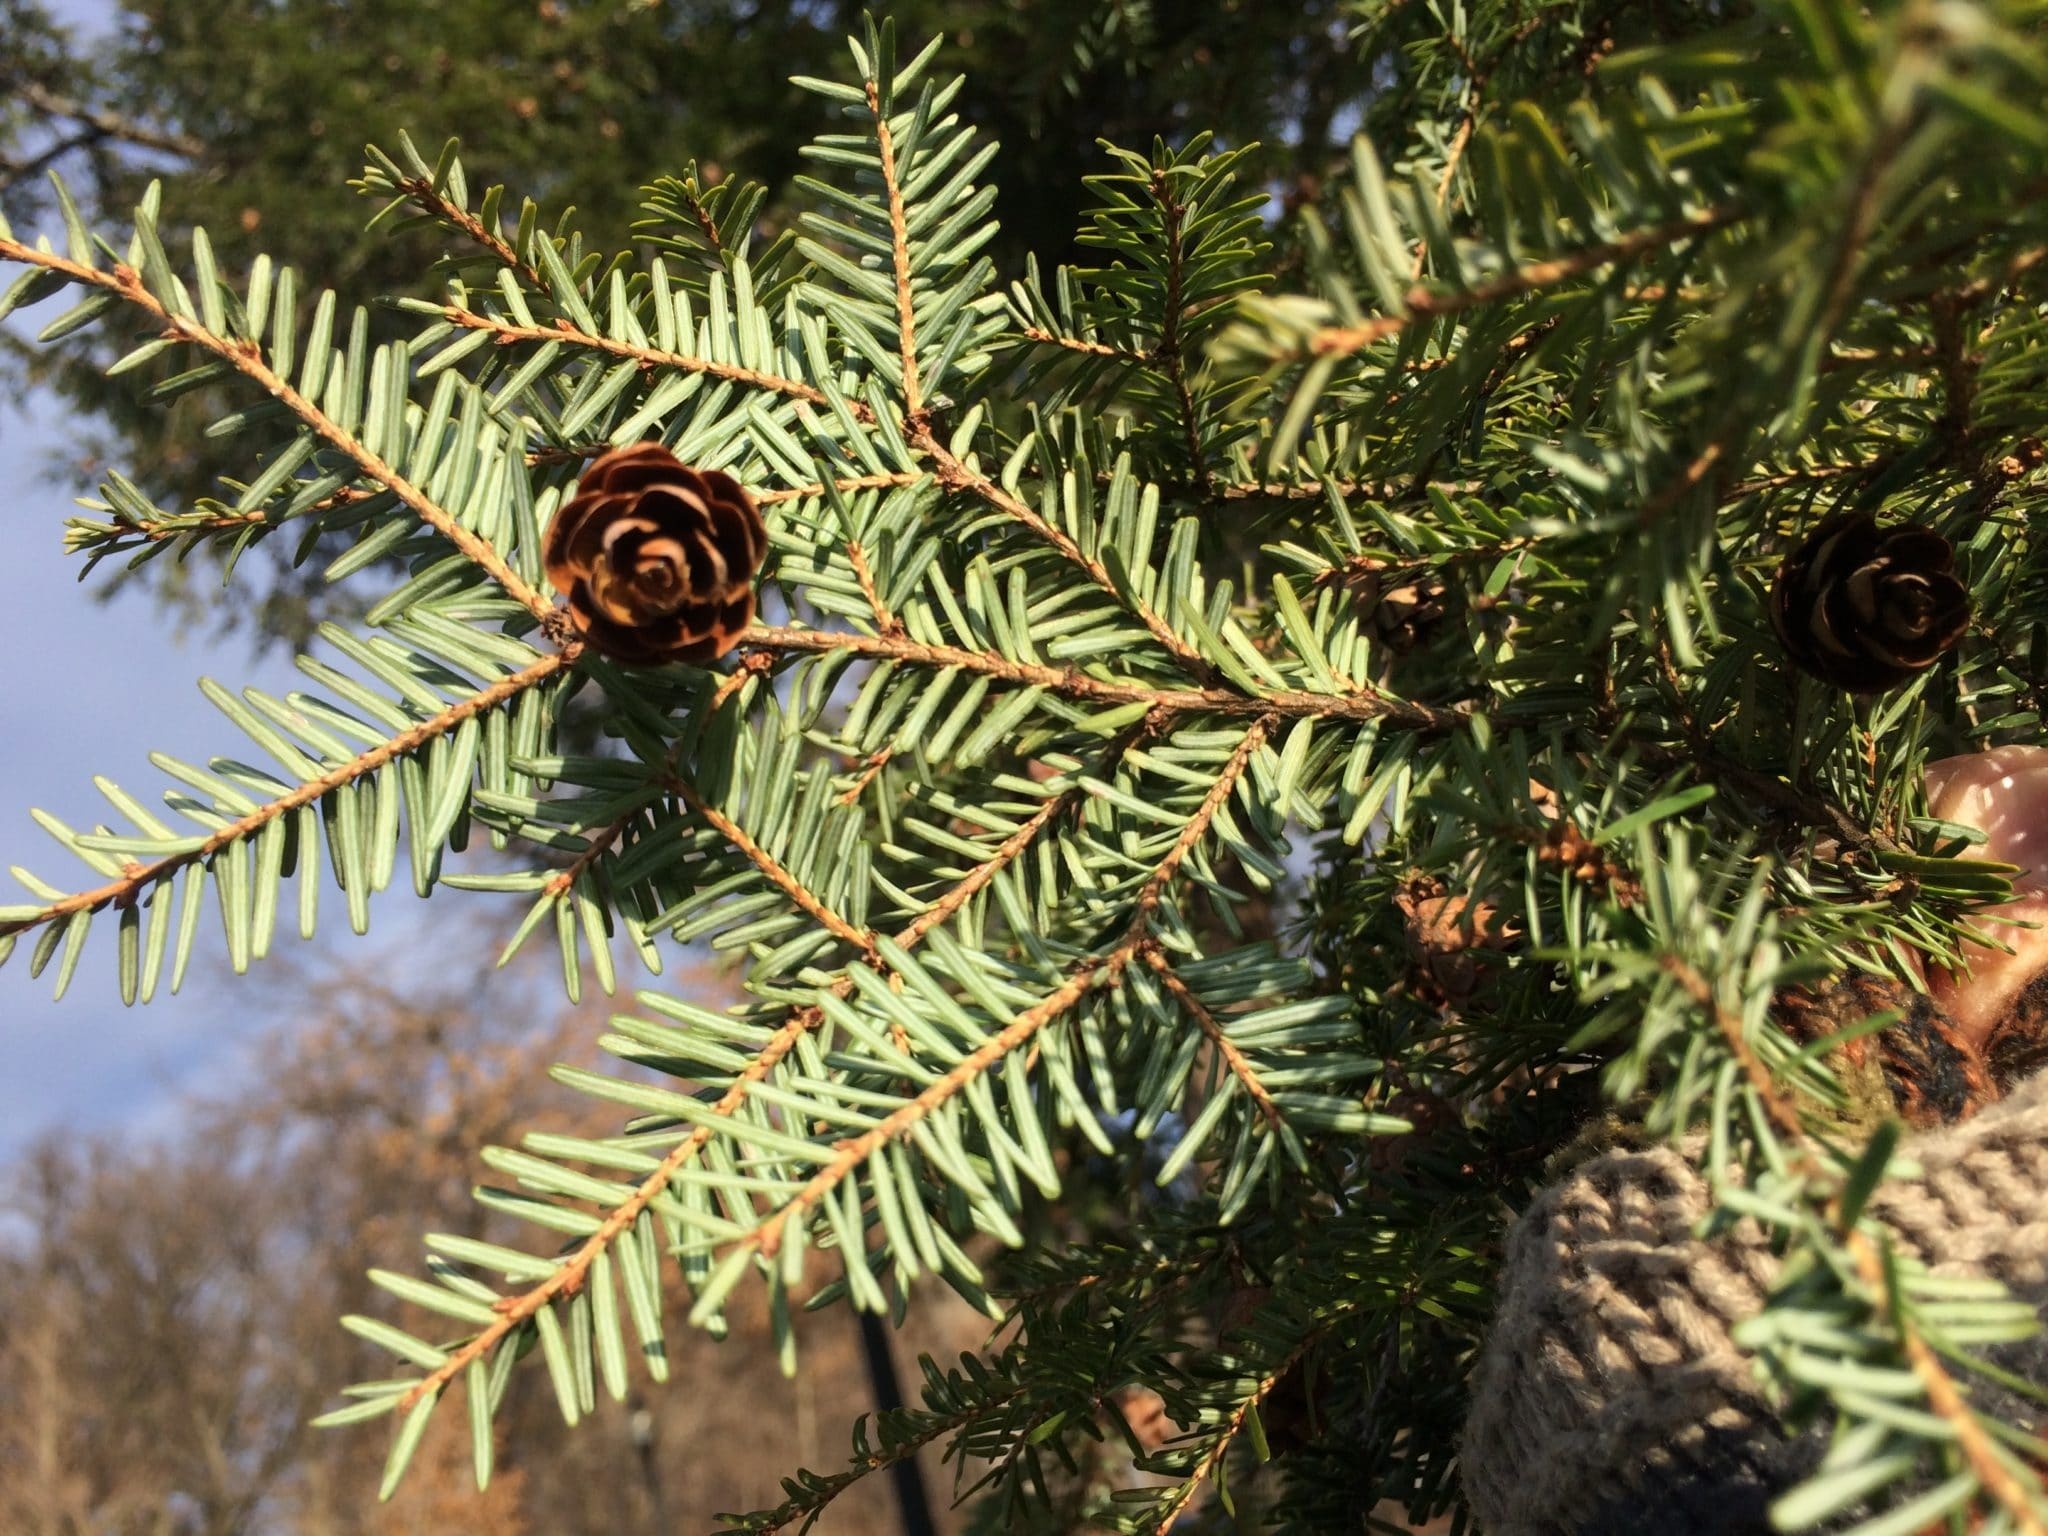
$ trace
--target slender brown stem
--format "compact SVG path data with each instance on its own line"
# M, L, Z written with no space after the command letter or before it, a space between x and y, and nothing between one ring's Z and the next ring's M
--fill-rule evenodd
M1310 356L1348 355L1390 337L1415 322L1431 320L1556 285L1608 265L1628 260L1726 226L1743 216L1740 209L1724 207L1672 221L1554 259L1529 265L1471 288L1439 293L1420 287L1409 290L1403 312L1375 317L1357 325L1319 329L1309 338L1305 353Z
M258 807L213 832L197 847L144 864L133 865L122 877L97 888L65 896L29 916L0 923L0 938L79 913L132 903L144 889L254 833L275 820L377 770L456 728L464 721L502 705L571 664L573 654L559 652L546 655L280 797Z
M1229 798L1268 731L1269 717L1260 717L1246 733L1198 809L1140 891L1124 938L1106 954L1088 957L1073 968L1057 988L990 1037L948 1071L868 1131L839 1143L831 1157L807 1182L735 1245L771 1258L778 1250L787 1223L803 1215L885 1144L909 1132L1099 986L1113 985L1145 944L1163 894Z
M646 815L652 804L652 799L636 803L587 840L587 846L573 857L570 863L550 877L542 889L548 898L558 898L570 891L581 876L608 854L632 825Z
M1017 333L1026 339L1037 343L1055 346L1086 355L1113 359L1142 367L1152 361L1146 355L1110 345L1081 338L1065 336L1039 327L1024 327Z
M1277 1133L1282 1127L1281 1116L1269 1092L1240 1048L1230 1040L1212 1013L1180 976L1157 945L1147 945L1141 956L1160 978L1167 990L1195 1022L1272 1130Z
M1279 1366L1261 1379L1251 1394L1241 1402L1226 1421L1222 1432L1197 1463L1170 1501L1160 1522L1155 1528L1154 1536L1168 1536L1242 1431L1246 1421L1306 1351L1312 1340L1303 1340Z
M893 756L893 748L885 747L868 757L862 765L853 785L838 797L838 804L849 806L856 804L868 787L886 766Z
M1151 194L1160 211L1166 246L1166 289L1161 334L1154 354L1174 392L1194 487L1198 494L1207 496L1211 478L1201 444L1198 413L1186 378L1186 361L1182 354L1181 330L1185 276L1184 225L1187 209L1174 195L1169 179L1163 171L1154 170L1150 183Z
M930 905L900 933L896 942L906 948L919 942L932 931L949 920L1032 843L1044 827L1079 801L1083 792L1077 788L1048 799L1000 845L990 857Z
M1361 721L1384 720L1403 728L1434 732L1457 730L1469 717L1468 712L1390 698L1369 689L1331 695L1289 689L1260 694L1221 688L1157 688L1133 682L1107 680L1076 670L1013 661L996 653L920 642L903 635L878 636L755 625L740 635L740 647L780 654L847 652L866 657L902 660L934 668L956 668L1074 698L1109 704L1146 703L1167 714L1208 713L1239 717L1269 714L1291 718L1305 716Z
M843 1471L808 1489L801 1498L793 1498L765 1514L768 1524L748 1527L757 1536L774 1536L797 1522L812 1520L843 1492L871 1474L894 1466L943 1436L965 1427L983 1414L1006 1405L1024 1393L1024 1383L1017 1380L1001 1391L948 1415L935 1418L890 1449L875 1451Z
M1476 124L1483 81L1479 78L1472 78L1468 90L1468 98L1458 126L1447 149L1445 161L1434 194L1436 206L1440 209L1444 207L1460 161L1471 140ZM1428 250L1427 240L1417 240L1410 272L1411 283L1421 280L1427 262Z
M821 406L831 403L822 391L799 380L691 355L623 341L583 330L565 317L549 325L521 325L450 303L441 310L444 318L459 328L489 332L501 346L527 342L561 342L640 363L645 367L704 374ZM847 400L847 410L859 421L871 423L874 415L861 401Z
M1101 562L1089 556L1066 533L1050 524L1031 507L952 454L925 425L913 431L912 444L931 458L939 481L949 489L972 494L1024 526L1088 574L1095 583L1138 617L1157 642L1198 680L1209 681L1215 672L1206 659L1175 632L1158 613L1134 596L1120 591Z
M1034 1036L1043 1027L1066 1012L1098 985L1112 984L1130 959L1134 946L1120 946L1105 956L1086 959L1054 990L867 1132L839 1143L831 1160L756 1227L739 1239L739 1245L769 1258L778 1253L786 1223L802 1216L886 1143L903 1135Z
M109 540L123 536L147 542L166 542L195 533L224 532L266 522L266 514L260 509L250 511L190 516L175 520L122 522L116 525L114 533L107 536Z
M1819 464L1755 478L1737 483L1727 489L1726 496L1729 502L1748 495L1795 485L1822 483L1842 478L1879 472L1889 464L1890 456L1845 463Z
M885 635L900 633L903 627L881 596L861 544L857 540L847 543L848 559L880 632Z
M891 489L915 484L925 477L914 473L885 473L865 476L842 478L831 482L831 487L845 493L871 489ZM772 505L824 495L828 488L824 483L818 483L798 487L780 488L754 493L754 500L761 505Z
M1952 1428L1958 1449L1976 1478L2012 1519L2020 1536L2048 1536L2048 1528L2039 1515L2040 1503L2008 1465L1933 1347L1898 1315L1882 1257L1876 1244L1864 1232L1851 1230L1845 1239L1878 1316L1896 1335L1933 1412Z
M723 262L726 258L726 246L721 232L702 199L696 193L694 182L683 185L683 194L687 201L689 211L710 251Z
M1821 1166L1808 1149L1804 1119L1793 1099L1786 1094L1761 1058L1751 1048L1742 1018L1721 1005L1707 979L1676 955L1666 955L1660 965L1698 1007L1709 1014L1772 1124L1808 1158L1811 1170L1819 1171Z
M455 228L484 249L502 265L514 272L528 285L538 289L544 286L540 273L520 256L512 245L469 210L449 200L426 178L412 177L399 181L398 187L414 205L429 215Z
M765 1080L803 1037L824 1020L822 1007L813 1004L793 1011L709 1109L716 1119L693 1127L617 1208L544 1280L497 1305L499 1317L449 1354L446 1360L409 1389L398 1406L401 1413L461 1374L474 1361L484 1357L515 1329L557 1297L577 1294L585 1283L591 1266L713 1137L716 1121L730 1118L746 1100L752 1086ZM1069 797L1063 795L1050 801L984 861L897 935L896 943L907 950L958 910L1024 850ZM856 987L851 972L843 973L829 990L834 997L848 997Z
M1841 1233L1878 1320L1894 1334L1934 1413L1952 1428L1957 1447L1979 1482L2007 1513L2023 1536L2048 1536L2036 1498L2014 1474L1932 1346L1898 1312L1878 1245L1864 1232L1852 1226ZM1741 1018L1719 1004L1707 979L1675 956L1664 959L1663 968L1699 1007L1708 1012L1774 1127L1791 1145L1794 1169L1810 1179L1827 1179L1829 1172L1815 1153L1798 1110L1751 1047ZM1837 1202L1829 1201L1830 1218L1841 1225Z
M913 430L923 426L925 413L917 358L914 316L914 287L909 258L907 223L895 157L893 134L881 106L879 85L871 79L866 86L867 105L874 118L879 160L891 231L904 418Z
M891 130L881 107L878 86L869 81L866 99L875 119L878 150L891 229L905 428L912 445L933 461L938 478L950 489L971 493L1023 525L1089 574L1092 580L1136 612L1149 631L1192 674L1206 682L1214 673L1206 660L1145 605L1119 592L1104 566L1034 510L955 456L933 431L924 406L916 354L913 280L910 268L907 228ZM1197 459L1197 473L1207 478Z
M197 533L220 533L266 523L269 515L261 507L244 512L175 515L159 520L119 520L109 530L75 531L66 538L68 549L94 549L94 559L132 547L132 539L148 543L169 542ZM344 486L304 508L298 517L315 516L325 511L354 504L375 494L356 487Z
M825 904L772 855L733 820L707 801L694 786L679 778L672 778L668 784L690 808L754 865L797 906L834 937L860 951L869 964L881 966L873 934L857 928Z

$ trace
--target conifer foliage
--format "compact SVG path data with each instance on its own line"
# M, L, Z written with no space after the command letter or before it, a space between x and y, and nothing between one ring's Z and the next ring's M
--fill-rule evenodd
M1927 757L2036 734L2048 669L2041 493L2048 51L2026 0L1768 0L1702 41L1617 51L1596 6L1367 7L1360 54L1395 61L1344 182L1282 227L1212 143L1108 150L1085 243L1103 264L1001 282L986 252L999 151L964 128L935 43L909 60L870 25L842 77L799 82L834 107L794 239L759 240L751 188L654 187L638 253L589 251L571 226L468 185L457 153L371 152L361 189L448 235L450 284L402 341L371 345L367 317L266 262L228 283L201 232L174 261L147 198L125 243L95 237L66 198L53 244L0 230L0 255L24 268L0 310L66 292L47 339L100 323L184 364L157 393L232 383L247 478L192 509L160 509L118 475L69 537L87 563L348 537L327 577L406 569L354 627L328 626L288 697L204 686L239 738L203 767L163 757L166 810L103 780L113 825L43 824L90 872L0 911L0 942L66 985L101 932L131 1000L176 984L212 923L241 970L336 888L358 932L390 882L505 894L559 946L566 989L702 940L741 965L748 1001L722 1012L650 982L604 1037L618 1071L559 1070L564 1088L618 1105L620 1134L489 1149L479 1201L531 1224L524 1250L433 1234L386 1316L345 1322L396 1362L329 1417L391 1422L393 1488L435 1415L466 1413L483 1482L506 1393L551 1390L567 1424L667 1367L659 1296L678 1284L712 1331L738 1286L762 1286L793 1356L799 1301L901 1311L936 1276L1002 1319L983 1357L927 1365L922 1405L860 1424L845 1467L793 1474L780 1507L725 1517L736 1532L803 1529L848 1485L933 1441L954 1446L989 1529L1183 1530L1230 1512L1288 1532L1350 1529L1383 1500L1416 1517L1459 1509L1455 1443L1504 1221L1603 1102L1698 1151L1724 1209L1773 1229L1790 1277L1746 1335L1793 1421L1826 1423L1829 1450L1780 1520L2042 1532L2041 1443L1971 1406L1977 1351L2037 1326L2027 1305L1915 1272L1861 1214L1897 1140L1841 1052L1793 1041L1770 1010L1784 988L1851 970L1915 979L2009 883L1921 798ZM645 440L745 488L768 530L758 616L720 663L626 667L585 646L546 588L545 530L599 454ZM1824 517L1849 511L1939 534L1976 614L1952 652L1856 696L1795 670L1771 627L1772 583ZM1273 916L1304 849L1320 858L1306 919ZM600 724L596 744L559 730L571 705Z

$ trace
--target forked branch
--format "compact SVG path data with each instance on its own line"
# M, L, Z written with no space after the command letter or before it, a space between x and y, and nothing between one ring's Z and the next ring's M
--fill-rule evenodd
M166 337L188 343L224 361L261 386L321 438L354 461L363 474L393 492L412 511L500 584L507 594L538 617L545 618L554 605L527 583L489 543L465 526L270 368L256 342L219 335L176 313L146 288L139 273L122 262L107 271L5 238L0 238L0 256L116 295L159 322Z
M496 1308L500 1316L461 1345L449 1351L446 1360L411 1387L397 1405L400 1413L439 1391L475 1361L485 1357L523 1323L559 1297L575 1295L585 1283L590 1268L714 1137L717 1123L731 1118L746 1101L753 1086L765 1080L804 1036L824 1021L823 1008L813 1005L793 1010L709 1109L710 1118L690 1130L635 1187L630 1197L607 1213L600 1225L543 1280L522 1293L504 1298ZM1050 799L986 859L895 937L899 946L908 949L949 918L1028 848L1033 840L1080 792L1071 791ZM850 997L855 987L851 972L843 973L829 991L836 997Z
M793 1195L735 1243L736 1252L751 1249L768 1258L776 1254L789 1220L801 1218L884 1145L905 1135L1099 987L1113 985L1146 944L1161 900L1188 855L1201 843L1267 734L1268 720L1262 717L1248 730L1199 807L1139 892L1130 923L1121 941L1107 953L1083 959L1044 999L1021 1013L903 1105L862 1134L840 1142L831 1158Z

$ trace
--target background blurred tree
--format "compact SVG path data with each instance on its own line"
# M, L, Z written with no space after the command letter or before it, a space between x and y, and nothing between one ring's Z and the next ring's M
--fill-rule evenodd
M149 177L162 177L179 227L205 226L230 273L262 248L353 297L423 291L438 244L366 233L367 206L347 190L368 141L402 122L426 146L457 135L478 184L505 183L557 214L570 207L597 249L627 246L641 185L696 164L707 182L742 174L772 189L763 217L779 225L791 217L799 148L826 127L827 112L788 77L830 71L860 6L799 0L689 0L649 7L610 0L374 0L342 7L311 0L121 0L113 36L86 48L42 0L0 1L0 199L17 224L32 224L52 168L92 194L98 218L125 218ZM1089 172L1103 168L1098 138L1129 142L1213 127L1228 141L1266 140L1275 175L1325 159L1343 110L1363 88L1337 0L1288 7L1197 2L1113 7L1089 0L1012 5L992 0L916 0L891 8L914 34L946 33L960 61L994 84L964 109L1010 151L999 207L1003 266L1069 257ZM13 367L32 368L112 434L96 446L111 462L147 466L149 491L190 501L232 467L195 428L211 405L198 397L166 411L138 404L134 389L110 388L84 352L34 353L12 342ZM312 584L286 582L260 617L267 631L303 635Z
M594 249L627 248L642 185L695 164L706 182L740 174L771 189L760 217L781 228L801 205L799 148L828 124L820 99L791 85L791 75L829 73L862 8L848 0L682 0L651 6L600 0L367 0L341 7L318 0L119 0L112 33L84 44L44 0L0 0L0 207L20 227L41 224L53 168L88 198L88 221L124 220L150 177L164 178L168 236L203 225L231 276L260 248L335 287L345 300L429 290L438 241L366 232L367 206L347 190L367 142L405 124L423 146L457 135L474 185L505 184L557 215L571 206ZM1489 78L1527 93L1547 74L1575 78L1613 40L1712 23L1745 7L1704 4L1670 16L1620 4L1533 6L1520 27L1483 17L1453 50L1429 7L1385 0L1308 0L1292 5L1203 0L907 0L888 8L908 36L945 35L950 62L982 84L958 109L1004 149L993 251L1003 274L1092 257L1074 241L1090 198L1082 178L1107 168L1099 141L1135 144L1212 129L1222 145L1260 144L1249 171L1292 207L1316 198L1328 166L1361 122L1403 140L1418 97L1463 70L1481 119ZM131 377L113 384L99 371L109 357L86 347L39 351L0 331L9 371L56 387L80 413L82 437L68 446L89 475L101 461L123 465L162 503L188 505L246 466L201 428L222 410L211 390L155 406ZM302 641L317 619L343 611L347 597L286 561L274 545L260 602L218 604L212 577L161 561L151 576L191 621Z
M521 1174L552 1258L490 1255L414 1288L476 1330L453 1349L385 1338L426 1375L367 1384L346 1417L403 1414L391 1466L443 1467L438 1393L475 1401L479 1477L493 1467L491 1370L538 1351L571 1420L594 1398L593 1351L623 1398L627 1333L584 1289L616 1261L633 1305L660 1214L706 1322L750 1273L797 1286L807 1243L880 1310L931 1268L978 1286L937 1239L1021 1238L995 1280L1021 1314L1018 1349L946 1383L747 1529L779 1530L906 1448L947 1436L995 1468L983 1527L1166 1529L1215 1483L1280 1453L1289 1531L1337 1530L1389 1493L1420 1516L1457 1508L1455 1441L1505 1215L1610 1102L1664 1135L1707 1124L1808 1277L1773 1299L1762 1326L1780 1380L1827 1383L1843 1449L1827 1486L1793 1503L1814 1524L1910 1467L1940 1471L1942 1499L1992 1498L2031 1531L2048 1505L1933 1356L1933 1293L1869 1277L1854 1216L1893 1143L1873 1058L1832 1065L1774 1011L1796 984L1854 967L1914 981L2013 888L1924 804L1928 757L2038 737L2044 682L2041 277L2044 125L2013 82L2046 79L2036 5L1780 3L1708 45L1634 55L1598 4L1535 11L1501 0L1471 16L1382 6L1351 36L1376 144L1271 269L1247 162L1159 145L1102 179L1082 249L1121 263L997 290L965 140L870 37L830 93L862 128L822 146L844 183L808 248L767 275L716 249L617 280L533 231L481 242L507 281L419 303L405 344L337 359L284 297L248 333L202 248L188 293L145 210L128 267L10 242L7 254L152 337L165 325L298 418L248 505L283 520L373 501L416 564L352 659L405 700L314 670L384 721L360 753L326 735L338 705L222 707L290 772L251 810L238 760L179 772L215 802L172 801L210 837L172 837L108 792L141 834L57 832L110 887L44 888L3 922L66 982L95 911L122 925L131 986L145 888L160 958L174 878L216 883L231 952L262 957L284 871L317 856L318 811L389 807L379 827L331 839L335 880L363 902L398 869L400 802L422 889L458 812L531 851L463 884L530 897L528 933L553 919L570 985L615 931L746 950L750 1003L735 1017L651 993L606 1048L683 1084L620 1137L529 1157ZM541 530L588 461L657 427L678 453L757 488L775 541L764 621L733 673L621 672L572 644L541 579ZM1838 507L1903 520L1927 564L1964 571L1982 619L1894 698L1850 697L1794 650L1784 604ZM1231 919L1316 828L1331 871L1279 952ZM1114 1506L1095 1463L1113 1434L1164 1415L1180 1436L1141 1447L1175 1482ZM550 712L579 689L606 693L617 756L549 756ZM498 216L446 170L444 219L458 244ZM1252 509L1271 537L1260 563L1207 558ZM1985 1338L2035 1319L1995 1297L1956 1316ZM571 1076L572 1087L645 1109L644 1083ZM1084 1204L1128 1196L1127 1236ZM224 428L271 433L270 405Z
M544 1117L557 1132L602 1134L610 1116L552 1090L549 1065L594 1058L590 1015L566 1010L537 1028L527 1012L476 1006L455 989L426 996L350 971L279 979L299 1011L289 1030L261 1043L261 1084L230 1101L205 1102L151 1160L151 1198L135 1202L132 1143L52 1139L7 1172L11 1226L35 1235L0 1244L0 1284L10 1301L0 1325L0 1528L13 1536L395 1536L457 1529L469 1536L623 1536L670 1531L682 1513L774 1503L794 1452L830 1462L848 1419L872 1406L852 1315L834 1310L805 1326L803 1376L784 1379L760 1307L720 1342L677 1326L676 1379L719 1383L605 1403L580 1435L547 1434L554 1406L537 1395L501 1428L502 1472L482 1498L472 1482L467 1431L451 1419L424 1448L414 1477L388 1506L375 1499L384 1457L370 1439L310 1429L335 1384L373 1364L374 1350L333 1326L338 1313L405 1318L364 1276L368 1267L409 1263L422 1227L501 1241L515 1226L472 1201L477 1135L508 1141ZM957 1305L926 1310L897 1348L948 1356L978 1343L987 1325ZM850 1530L894 1529L891 1494L882 1479L848 1494ZM683 1455L716 1424L718 1456ZM734 1400L752 1405L745 1417L716 1411ZM926 1476L946 1487L935 1456Z

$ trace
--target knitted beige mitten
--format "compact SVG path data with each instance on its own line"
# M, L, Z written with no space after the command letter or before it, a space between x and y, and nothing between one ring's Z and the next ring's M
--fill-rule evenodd
M1711 1203L1704 1181L1680 1152L1658 1149L1600 1155L1540 1195L1510 1233L1497 1313L1477 1369L1460 1463L1471 1505L1486 1536L1611 1536L1652 1531L1673 1536L1728 1536L1768 1530L1767 1503L1797 1480L1822 1449L1818 1436L1786 1437L1728 1330L1760 1308L1777 1268L1760 1229L1748 1220L1710 1243L1690 1234ZM1961 1125L1915 1136L1903 1148L1922 1172L1881 1189L1871 1207L1909 1250L1938 1273L1993 1275L2040 1308L2048 1308L2048 1074L2038 1075ZM2007 1367L2044 1382L2048 1351L2032 1340L1999 1357ZM2003 1395L1995 1407L2009 1421L2039 1430L2039 1406Z

